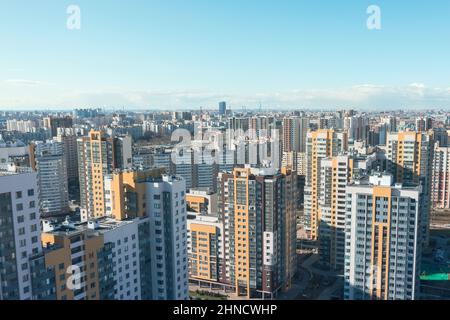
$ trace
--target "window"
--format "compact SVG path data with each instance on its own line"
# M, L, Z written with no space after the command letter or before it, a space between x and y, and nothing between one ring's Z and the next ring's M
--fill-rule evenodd
M16 210L18 211L22 211L23 209L23 204L21 203L17 204L16 205Z
M17 191L16 194L16 199L21 199L22 197L22 192L21 191Z
M35 201L30 201L29 204L29 208L35 208Z
M18 216L17 219L18 223L23 223L24 221L24 216L22 215L20 216Z
M34 189L29 189L28 192L28 196L31 196L29 197L34 196Z

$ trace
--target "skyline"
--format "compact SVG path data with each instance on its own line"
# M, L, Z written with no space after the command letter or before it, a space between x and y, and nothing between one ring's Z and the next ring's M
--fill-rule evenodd
M135 1L133 5L102 0L94 3L85 0L35 3L2 0L0 4L0 35L2 46L0 64L0 110L41 108L50 109L69 109L81 107L187 109L215 107L218 101L226 100L232 108L248 107L287 108L329 109L346 107L357 109L447 109L450 105L450 85L446 77L450 72L449 52L450 23L446 14L450 8L448 1L434 1L434 6L403 1L355 1L343 4L322 2L291 1L277 2L249 0L237 7L236 0L224 2L192 1ZM367 30L367 6L375 4L381 8L382 30ZM67 6L77 4L81 11L81 30L66 29Z

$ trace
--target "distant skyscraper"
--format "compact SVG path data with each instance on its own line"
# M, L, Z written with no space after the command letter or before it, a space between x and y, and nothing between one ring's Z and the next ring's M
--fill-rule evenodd
M73 122L72 117L68 116L64 117L47 117L43 119L44 124L44 128L45 127L51 130L51 136L54 137L58 134L58 128L72 128Z
M418 298L418 279L420 271L421 245L421 203L423 199L423 194L420 186L399 185L394 183L391 175L377 175L357 182L347 187L346 247L345 288L345 299L356 300L409 300Z
M224 115L225 115L227 110L226 109L226 102L219 102L219 115L223 116Z
M433 119L430 117L420 117L416 119L416 125L415 123L416 129L416 131L420 132L424 132L429 130L432 129L433 125Z
M24 133L28 133L33 132L33 131L36 127L36 125L33 121L29 120L23 120L9 119L11 120L7 120L6 125L7 123L7 131L15 131Z

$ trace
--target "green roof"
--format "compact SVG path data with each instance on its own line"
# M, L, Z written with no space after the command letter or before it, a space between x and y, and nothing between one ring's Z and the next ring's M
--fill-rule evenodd
M420 279L426 281L449 281L450 279L450 268L448 265L438 264L427 264L423 263L422 266L422 270L421 274Z
M434 273L436 274L425 275L421 275L420 279L424 281L449 281L450 279L450 274L444 273Z

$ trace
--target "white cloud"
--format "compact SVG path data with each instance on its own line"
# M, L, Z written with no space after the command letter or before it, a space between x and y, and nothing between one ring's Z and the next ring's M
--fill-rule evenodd
M48 85L48 83L43 82L39 81L22 79L8 79L3 81L5 82L5 83L10 85L19 86L33 86L44 85Z

